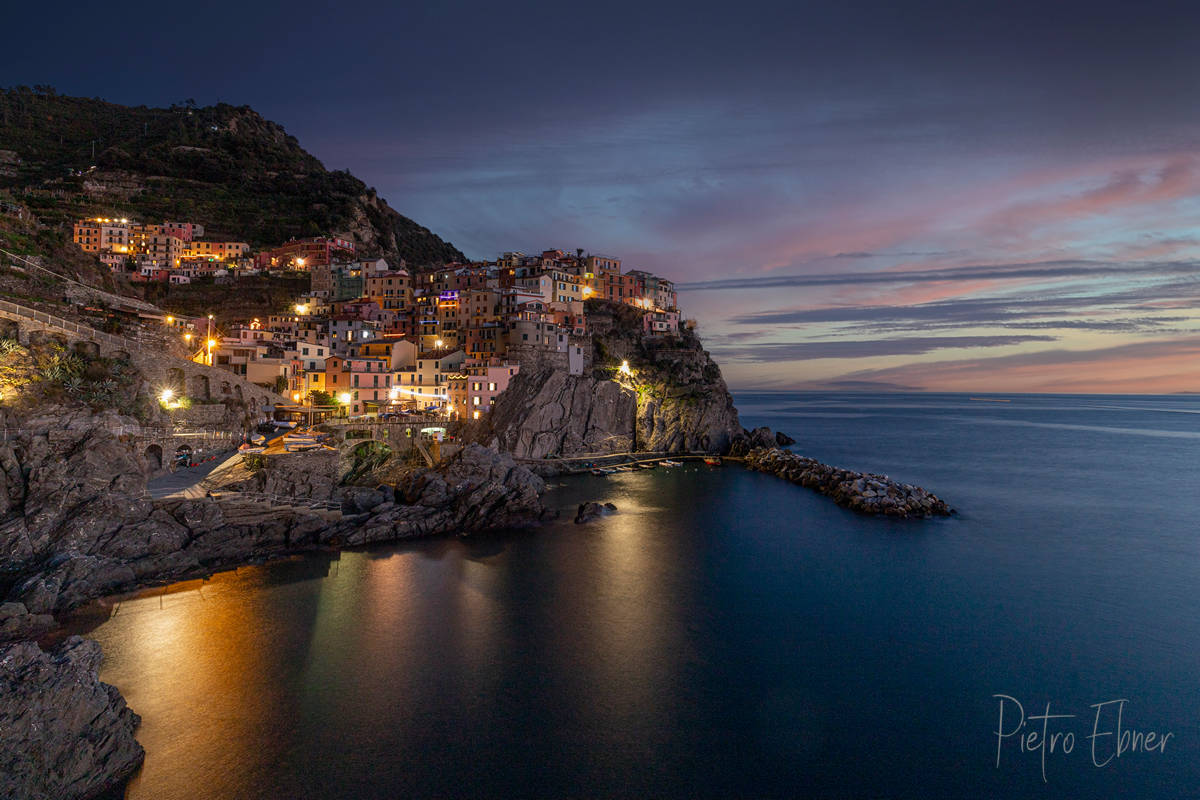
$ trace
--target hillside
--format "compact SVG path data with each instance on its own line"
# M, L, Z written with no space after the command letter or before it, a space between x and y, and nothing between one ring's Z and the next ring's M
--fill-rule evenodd
M363 255L405 258L412 266L465 259L461 252L419 224L397 213L372 189L346 171L329 171L280 126L245 106L219 105L204 108L188 104L168 108L128 107L93 99L60 96L48 88L0 90L0 187L40 217L41 221L57 229L82 216L127 216L152 221L173 219L197 221L206 226L206 238L231 238L259 247L281 243L289 238L333 234L354 240Z

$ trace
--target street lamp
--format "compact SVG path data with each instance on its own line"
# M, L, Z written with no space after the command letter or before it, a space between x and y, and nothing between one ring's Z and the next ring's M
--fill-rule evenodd
M215 340L210 338L206 341L207 355L207 365L210 366L212 365L212 350L217 344Z
M344 410L344 416L348 416L349 407L352 400L351 394L347 392L339 393L338 399L341 404L346 407Z
M628 360L623 360L621 365L618 371L622 374L627 376L632 375L632 371L629 364Z
M440 350L443 346L443 340L441 339L436 339L435 342L435 348Z

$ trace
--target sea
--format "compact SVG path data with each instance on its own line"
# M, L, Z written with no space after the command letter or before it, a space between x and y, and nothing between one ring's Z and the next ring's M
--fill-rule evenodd
M737 393L743 425L768 425L797 439L790 449L822 461L925 486L957 509L951 519L893 520L860 516L809 490L731 464L552 479L546 501L564 512L560 520L534 529L474 537L428 540L293 558L90 605L70 625L103 645L102 680L117 686L140 717L146 764L118 796L130 799L456 797L574 798L1195 798L1200 786L1200 396ZM587 524L573 524L574 507L586 500L613 502L618 513Z

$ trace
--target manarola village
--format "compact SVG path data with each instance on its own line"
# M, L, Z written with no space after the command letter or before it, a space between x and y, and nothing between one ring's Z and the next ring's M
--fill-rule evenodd
M382 800L396 798L1182 799L1200 797L1200 538L1200 228L1199 12L1168 3L882 3L401 4L364 1L337 6L294 4L6 8L0 62L0 800Z

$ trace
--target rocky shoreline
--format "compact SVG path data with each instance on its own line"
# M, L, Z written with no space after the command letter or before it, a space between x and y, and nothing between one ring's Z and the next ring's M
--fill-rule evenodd
M119 785L141 765L145 752L133 735L140 721L115 687L100 682L97 676L102 655L98 643L73 636L48 653L28 640L0 646L0 773L0 796L28 800L54 800L95 797Z
M832 498L837 504L860 513L902 518L927 518L952 515L955 511L942 500L923 488L895 481L884 475L865 473L834 467L776 447L757 447L746 453L744 463L748 468L777 476Z
M75 637L47 652L30 640L56 627L55 617L95 598L194 577L294 553L419 537L461 534L533 524L549 516L540 498L545 482L508 456L473 444L434 469L407 470L394 484L341 485L340 464L321 453L284 455L277 467L245 478L241 490L216 498L150 501L142 468L132 449L85 415L61 420L53 439L40 435L0 442L0 703L0 798L88 798L122 782L141 764L142 750L132 735L139 721L115 688L99 682L100 647ZM325 514L296 507L274 507L252 499L263 490L301 500L321 499L341 507L341 513Z

